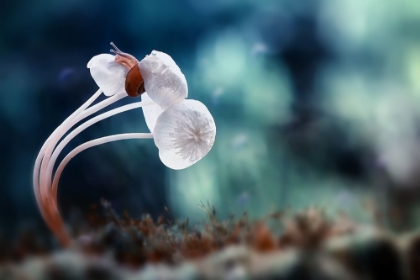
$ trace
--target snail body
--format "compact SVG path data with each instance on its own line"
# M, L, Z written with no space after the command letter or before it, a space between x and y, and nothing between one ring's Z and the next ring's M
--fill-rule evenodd
M114 49L111 49L111 52L115 53L115 60L116 62L125 66L129 69L125 81L125 89L129 97L137 97L145 92L144 84L144 80L141 73L139 66L139 61L133 56L129 54L122 52L114 43L110 43Z

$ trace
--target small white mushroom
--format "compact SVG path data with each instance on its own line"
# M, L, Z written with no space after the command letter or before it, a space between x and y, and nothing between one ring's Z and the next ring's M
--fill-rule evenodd
M116 94L125 92L125 81L127 74L130 69L123 65L115 61L115 56L110 54L102 54L94 56L88 63L87 66L90 70L92 77L98 86L103 92L107 96L111 96Z
M182 101L188 96L188 89L186 79L179 68L170 56L162 52L156 51L152 51L152 53L139 62L139 66L144 82L144 87L150 98L164 109L175 103Z
M154 139L156 145L159 149L159 155L162 162L170 168L177 170L183 169L192 165L204 157L211 149L215 140L216 131L216 127L212 116L205 105L198 101L194 100L185 100L169 107L159 116L153 131Z

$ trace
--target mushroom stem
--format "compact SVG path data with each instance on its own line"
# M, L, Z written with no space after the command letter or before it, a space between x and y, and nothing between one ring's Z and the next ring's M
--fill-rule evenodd
M95 94L68 118L55 130L47 140L41 149L41 150L35 163L33 181L38 205L45 221L53 232L57 232L58 228L63 227L60 220L56 218L58 214L58 211L52 207L53 203L50 194L48 185L42 184L46 181L47 174L46 172L49 164L51 155L58 142L68 130L78 122L98 111L126 96L125 94L118 94L104 100L93 106L88 108L100 94L102 90L98 90Z
M67 155L61 162L56 170L52 186L52 194L55 202L57 199L57 194L58 184L63 171L66 166L70 161L70 160L83 151L89 148L111 142L116 141L122 140L139 139L153 139L153 133L126 133L124 134L119 134L103 137L86 142L80 145L74 149L69 153Z
M41 163L43 159L45 152L47 148L51 144L51 140L55 138L59 135L62 135L66 132L63 132L63 126L65 126L78 115L87 108L101 95L102 91L101 89L98 89L87 101L74 112L58 127L54 131L48 138L43 145L40 150L35 161L33 173L33 186L36 199L38 205L40 206L42 205L42 201L40 193L39 184L39 175ZM44 219L46 219L47 214L42 206L40 208L40 212Z
M123 112L135 109L154 104L153 102L136 102L131 104L125 105L111 110L101 114L85 122L79 126L66 136L60 143L56 148L51 156L46 175L52 174L53 168L57 159L57 158L66 145L76 136L84 130L96 123L100 121L105 119ZM47 175L46 181L47 185L51 185L51 177Z
M102 120L117 114L130 110L142 107L142 106L155 104L152 102L136 102L109 111L101 114L83 123L66 136L55 149L52 154L50 150L45 156L46 160L43 161L41 168L40 178L41 198L45 198L44 205L49 211L49 219L46 221L48 225L59 238L63 240L62 236L67 235L64 230L64 226L60 217L56 200L51 195L51 185L53 169L58 156L66 145L76 136L81 132L92 125ZM65 127L67 132L74 124L73 122L76 122L95 112L91 112L94 106L82 113ZM53 149L55 145L61 137L58 137L55 143L51 144L49 148ZM107 99L107 100L114 99L114 96Z

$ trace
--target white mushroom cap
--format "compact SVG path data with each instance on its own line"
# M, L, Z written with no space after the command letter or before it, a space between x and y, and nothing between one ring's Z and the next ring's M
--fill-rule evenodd
M215 140L216 128L214 120L212 116L205 105L198 101L194 100L185 100L169 107L159 116L153 131L155 144L159 149L159 155L162 162L170 168L177 170L186 168L197 162L207 154L211 149Z
M162 52L156 51L152 51L152 53L139 62L139 66L144 82L145 89L151 99L165 109L171 105L183 100L188 96L188 91L186 79L179 68L170 56Z
M155 104L151 105L143 106L142 108L146 123L150 131L152 134L158 117L164 111L158 104L154 103L147 93L148 92L146 92L141 95L141 101L144 102L152 102Z
M116 94L125 92L125 79L129 69L125 66L115 61L115 56L108 54L101 54L93 57L87 64L87 68L90 68L91 75L98 86L103 92L107 96L111 96Z

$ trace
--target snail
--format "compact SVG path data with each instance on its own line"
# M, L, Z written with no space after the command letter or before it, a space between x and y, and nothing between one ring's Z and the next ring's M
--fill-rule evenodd
M139 61L133 56L127 53L122 52L112 41L110 44L114 49L109 50L115 54L115 61L127 67L129 70L125 79L125 89L128 96L132 97L136 97L144 93L145 91L144 85L144 81L139 67Z
M93 57L87 64L93 78L99 87L106 96L111 96L121 94L125 96L137 97L146 91L152 100L164 109L187 98L188 94L188 89L186 79L180 69L171 57L165 53L156 50L152 51L150 55L146 55L143 59L139 61L133 56L123 52L116 47L114 43L110 44L115 48L110 51L116 55L108 54L100 54Z

